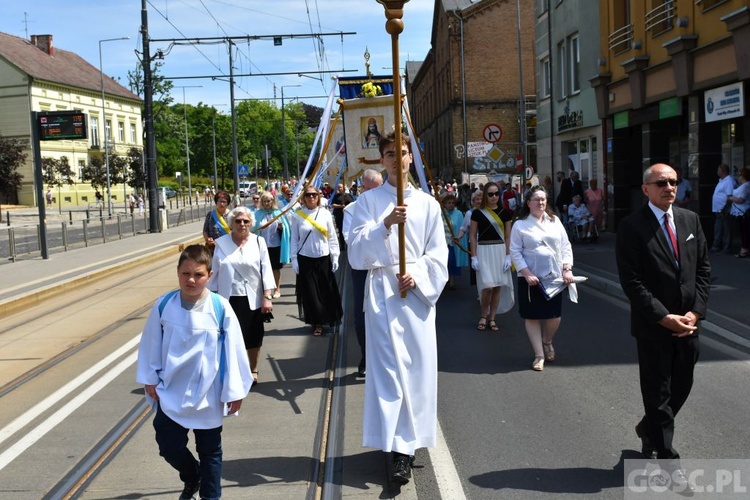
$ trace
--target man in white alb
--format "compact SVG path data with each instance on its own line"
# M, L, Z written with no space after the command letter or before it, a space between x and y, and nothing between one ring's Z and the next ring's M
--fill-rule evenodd
M428 194L408 184L408 172L412 157L409 138L404 136L400 155L396 155L394 137L393 132L382 138L379 146L382 164L388 172L388 181L381 186L363 193L358 199L353 213L348 257L353 268L369 270L365 300L367 368L363 430L363 446L378 448L392 455L390 476L393 483L404 484L409 481L414 452L417 448L434 446L436 438L437 406L437 357L435 319L435 305L448 279L447 264L448 250L444 235L440 204ZM398 224L405 224L406 274L399 275ZM397 207L396 184L398 175L402 176L404 188L404 204Z

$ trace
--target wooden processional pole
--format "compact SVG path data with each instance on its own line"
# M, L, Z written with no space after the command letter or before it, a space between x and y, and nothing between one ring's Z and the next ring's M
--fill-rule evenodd
M396 160L399 164L399 173L396 185L398 206L403 206L404 202L403 192L404 188L403 181L404 176L401 172L403 157L401 156L402 148L401 104L401 81L399 55L399 34L403 32L404 24L402 20L403 12L403 6L410 0L376 0L385 7L385 15L387 19L385 26L386 32L391 35L392 47L393 91L393 99L395 138L395 150ZM404 224L398 224L399 264L399 274L404 275L406 271L405 228ZM402 299L406 297L406 292L401 292Z

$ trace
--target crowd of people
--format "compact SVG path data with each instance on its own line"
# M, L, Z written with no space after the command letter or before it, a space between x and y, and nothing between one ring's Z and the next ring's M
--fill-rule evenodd
M435 446L437 403L437 349L434 310L443 290L456 290L463 271L468 271L479 307L476 329L486 334L503 330L502 317L516 306L530 344L532 370L541 372L558 357L553 344L561 324L564 292L576 303L573 248L568 232L574 227L581 238L592 240L604 226L606 198L594 177L585 190L577 172L558 172L554 200L549 176L539 185L525 185L523 193L502 181L488 181L478 186L439 181L430 182L429 193L409 183L409 167L413 160L409 138L403 138L401 151L397 153L394 134L386 134L378 143L385 180L378 169L366 169L357 183L331 186L269 184L264 191L252 193L245 207L224 190L213 194L214 208L206 217L203 230L205 246L185 249L178 265L180 296L176 302L165 296L154 305L139 356L139 379L159 411L155 425L161 454L179 471L187 493L216 494L215 459L210 448L221 442L212 430L198 445L199 461L190 454L182 437L178 445L166 441L188 429L213 429L217 409L234 414L252 385L259 382L258 362L266 323L273 319L273 301L281 296L281 269L288 264L297 276L294 290L300 318L317 338L343 319L342 301L335 274L345 257L351 266L354 328L362 355L356 375L366 378L362 445L386 451L390 479L397 484L409 482L416 448ZM699 321L704 316L708 292L708 247L696 215L685 208L691 196L680 171L658 163L644 173L642 189L650 203L624 220L618 235L617 262L622 286L631 302L633 334L637 342L644 413L635 430L645 456L679 460L672 443L674 418L690 392L694 364L697 360ZM728 170L721 166L715 199L716 225L713 250L727 250L725 221L742 221L742 246L737 258L750 256L746 213L750 203L750 167L739 171L739 185L725 180ZM219 359L217 381L196 380L189 369L168 364L181 356L155 337L183 334L188 324L204 333L188 363ZM176 391L197 385L188 405L162 383L171 376L178 381ZM398 226L404 226L405 273L399 265ZM666 284L682 279L687 295L676 298ZM397 204L397 179L402 178L404 204ZM199 312L213 311L213 321L192 318ZM680 380L664 380L670 369L680 371Z

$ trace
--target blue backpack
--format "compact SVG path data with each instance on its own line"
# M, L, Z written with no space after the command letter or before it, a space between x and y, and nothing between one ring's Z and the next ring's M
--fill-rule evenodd
M214 311L216 315L219 325L219 343L221 351L220 356L220 366L219 370L220 378L220 382L223 384L224 375L226 367L226 361L224 347L225 331L223 325L225 317L225 311L224 306L218 294L214 292L210 292ZM164 309L169 300L177 294L181 290L177 289L178 290L173 290L164 295L158 306L159 317L161 318ZM162 335L163 333L163 324L162 326Z

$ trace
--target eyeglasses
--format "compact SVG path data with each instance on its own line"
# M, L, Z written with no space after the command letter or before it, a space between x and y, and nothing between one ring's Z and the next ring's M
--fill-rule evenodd
M245 219L235 219L234 222L245 225L243 224L250 224L250 221Z
M259 201L259 198L253 197L252 200L255 201Z
M318 197L318 193L305 193L303 197L312 198Z
M652 184L658 186L659 188L663 188L667 186L667 184L668 184L673 187L677 186L679 180L675 179L668 179L666 180L662 180L651 182L645 183L648 184Z
M497 191L493 191L495 192L488 192L486 193L488 197L497 197L499 196L499 192Z

